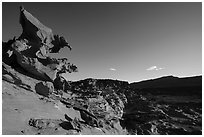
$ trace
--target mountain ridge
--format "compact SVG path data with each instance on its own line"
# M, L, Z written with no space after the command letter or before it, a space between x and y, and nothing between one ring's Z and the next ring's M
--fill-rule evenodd
M166 76L154 79L146 80L143 81L130 83L131 87L134 88L156 88L173 87L181 87L198 86L202 86L202 75L200 76L186 77L178 78L180 77L170 76Z
M127 83L132 87L134 88L135 85L135 88L160 88L163 86L159 86L155 87L157 86L149 87L151 86L143 87L146 85L151 84L149 85L153 85L151 83L157 84L155 85L164 84L162 83L158 83L161 82L169 82L173 81L179 82L181 83L177 83L182 85L172 85L174 86L170 85L166 86L167 87L176 87L193 86L202 86L202 75L195 76L179 77L174 76L170 75L166 76L164 76L152 79L148 79L136 82L130 82L123 80L113 79L107 78L107 79L105 78L101 79L95 78L91 78L91 77L75 81L70 81L68 82L75 83L91 80L109 81L115 81ZM188 82L188 85L185 83L187 85L184 85L184 82L187 82L185 81L190 82L194 82L190 84ZM143 85L144 82L144 86Z

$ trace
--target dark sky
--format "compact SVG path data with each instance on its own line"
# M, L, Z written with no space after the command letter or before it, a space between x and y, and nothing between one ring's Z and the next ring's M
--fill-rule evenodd
M79 69L78 73L69 74L65 75L68 80L77 80L87 78L108 78L122 80L126 80L130 82L159 77L166 75L172 75L181 77L185 76L202 75L202 3L148 3L80 3L68 3L2 3L2 40L6 41L14 36L19 36L22 31L19 21L19 6L24 5L25 9L38 19L45 25L51 28L54 34L63 35L68 41L73 48L71 52L67 49L61 50L60 56L69 58L71 62L77 65Z

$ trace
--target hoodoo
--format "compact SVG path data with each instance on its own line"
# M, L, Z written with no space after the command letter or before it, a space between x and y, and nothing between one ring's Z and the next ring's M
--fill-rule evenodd
M52 81L54 81L57 76L57 74L69 72L69 73L77 71L77 67L73 64L69 63L67 58L55 59L57 58L52 58L47 54L52 53L58 53L61 48L68 47L71 51L71 47L68 43L63 36L56 35L52 33L52 29L49 28L42 24L38 19L33 16L27 11L22 7L20 7L20 23L22 27L23 31L19 38L11 40L7 42L3 42L3 49L4 53L7 53L5 58L2 60L9 65L13 65L13 63L10 58L15 58L16 56L16 61L15 63L17 64L29 73L34 75L43 80Z

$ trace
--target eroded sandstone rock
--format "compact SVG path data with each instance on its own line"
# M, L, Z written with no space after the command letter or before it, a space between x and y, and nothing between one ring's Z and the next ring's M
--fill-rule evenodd
M49 57L48 53L58 53L61 48L68 47L71 51L71 47L63 36L55 35L52 33L52 29L49 28L42 24L38 19L33 16L27 11L22 7L20 9L20 23L22 27L23 31L20 37L16 39L10 40L7 42L3 42L3 53L5 57L3 58L3 62L7 63L8 65L17 64L29 73L34 75L43 80L50 81L54 81L55 77L56 79L57 74L70 72L75 72L77 71L77 67L73 64L70 63L67 58L56 59L54 58ZM15 65L12 66L15 67Z

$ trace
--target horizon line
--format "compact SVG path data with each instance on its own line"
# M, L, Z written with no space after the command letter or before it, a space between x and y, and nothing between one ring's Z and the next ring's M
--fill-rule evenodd
M92 79L103 80L113 80L122 81L130 83L140 82L150 80L152 80L165 77L169 77L182 78L198 77L201 76L202 78L202 74L198 75L194 75L188 76L181 76L169 75L165 75L157 77L150 78L148 79L144 79L136 81L131 81L119 79L109 78L99 78L87 77L82 79L76 80L68 80L65 78L67 81L75 82L88 79Z

